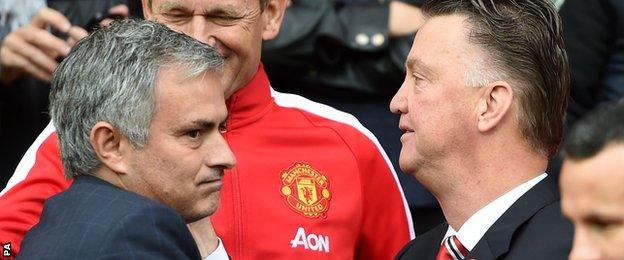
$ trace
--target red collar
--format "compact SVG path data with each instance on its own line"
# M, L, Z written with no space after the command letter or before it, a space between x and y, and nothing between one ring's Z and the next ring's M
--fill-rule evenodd
M228 130L232 130L249 124L259 119L266 114L271 107L272 101L272 97L270 91L270 83L262 65L260 64L256 73L252 79L248 84L237 91L226 101L227 108L229 113Z

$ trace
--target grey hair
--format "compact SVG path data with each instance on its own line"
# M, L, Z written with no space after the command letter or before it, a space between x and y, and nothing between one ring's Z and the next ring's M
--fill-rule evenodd
M60 141L61 156L66 178L72 178L79 175L90 175L99 167L100 162L90 142L90 132L96 123L102 121L110 123L126 136L136 149L144 146L149 136L149 129L155 109L154 91L157 74L161 68L181 68L189 78L196 77L207 71L221 69L224 60L218 52L211 47L181 33L175 32L161 24L149 21L127 20L116 22L108 27L99 30L80 41L58 67L53 76L50 97L50 113Z

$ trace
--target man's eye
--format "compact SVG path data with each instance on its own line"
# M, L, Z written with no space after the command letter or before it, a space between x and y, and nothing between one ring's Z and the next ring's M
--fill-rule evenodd
M594 220L589 221L588 225L592 228L591 229L597 232L603 232L607 231L613 227L614 227L619 223L615 222L606 220L596 219L592 219Z
M236 22L240 20L242 18L231 16L211 16L210 19L212 22L218 25L224 26L228 26L236 24Z
M194 131L190 131L186 133L186 137L187 136L192 139L196 139L199 138L199 137L201 133L199 130L192 130Z
M190 16L186 14L182 13L167 13L162 16L164 17L166 21L174 23L178 22L182 22L188 19Z
M166 13L164 16L172 18L182 18L190 16L184 13L180 13L174 12L172 13Z
M229 20L233 20L236 18L229 16L214 16L214 19L229 21Z
M416 75L412 74L412 78L415 83L418 83L424 79Z

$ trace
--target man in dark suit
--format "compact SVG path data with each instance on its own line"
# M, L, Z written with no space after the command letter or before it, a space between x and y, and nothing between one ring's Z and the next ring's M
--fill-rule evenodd
M396 257L403 259L566 259L571 245L572 227L561 215L558 197L551 182L555 181L545 173L549 156L555 153L562 138L564 118L569 90L568 66L561 33L560 19L550 0L478 0L439 0L426 2L422 8L428 19L416 35L406 63L407 77L389 106L393 112L401 115L399 126L404 133L401 138L402 146L399 163L403 171L413 175L432 192L440 204L447 222L418 237L407 245Z
M223 94L224 82L218 70L224 60L213 48L155 22L143 21L124 21L98 31L79 42L54 73L51 96L51 116L57 130L66 177L76 179L69 189L46 201L40 222L25 236L19 258L30 259L64 258L79 259L114 258L198 259L202 257L227 257L207 218L214 213L218 206L223 170L234 166L234 158L221 132L227 113ZM192 235L185 224L200 221Z

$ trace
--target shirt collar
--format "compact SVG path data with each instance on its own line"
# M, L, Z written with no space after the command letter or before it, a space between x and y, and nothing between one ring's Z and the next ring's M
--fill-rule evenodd
M449 226L443 240L450 236L455 235L465 248L471 251L487 231L520 197L545 178L548 176L544 173L516 187L510 191L504 194L488 204L472 215L461 227L459 231L455 231L449 224Z

